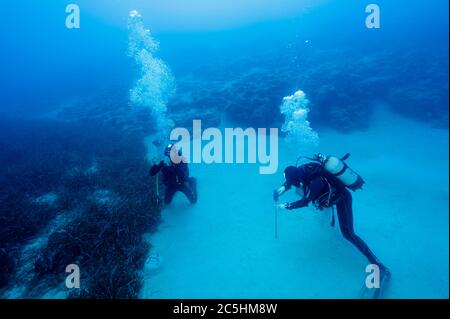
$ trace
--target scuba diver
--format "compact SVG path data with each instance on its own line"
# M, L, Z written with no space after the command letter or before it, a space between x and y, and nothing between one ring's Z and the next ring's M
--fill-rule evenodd
M166 205L170 204L175 193L179 191L185 194L191 204L195 204L197 200L196 179L189 176L189 171L187 163L181 159L181 150L178 153L173 144L169 144L165 149L164 154L169 160L169 164L166 164L163 159L158 165L154 163L149 172L150 176L155 176L161 171L163 178L163 183L166 187L165 192L164 201ZM172 159L171 154L179 155L180 159L179 163L175 163Z
M382 287L385 280L389 280L390 276L390 272L388 268L382 264L364 241L355 233L353 223L352 196L348 189L355 191L362 188L364 182L362 178L343 162L351 155L347 153L342 159L332 156L327 157L321 154L317 154L314 158L307 158L313 162L298 166L289 166L284 170L284 174L286 182L278 189L273 192L275 202L277 202L279 197L293 186L302 191L304 196L299 200L291 203L278 204L277 207L289 210L305 207L311 202L320 210L327 208L332 208L332 220L331 225L334 226L334 207L336 207L341 232L345 239L349 241L368 259L370 263L378 266L380 271L380 282ZM374 297L377 298L381 292L378 288Z

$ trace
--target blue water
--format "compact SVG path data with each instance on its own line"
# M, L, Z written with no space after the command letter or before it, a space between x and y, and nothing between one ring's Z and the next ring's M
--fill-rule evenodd
M65 7L73 1L56 0L45 4L27 0L2 5L0 68L0 161L1 165L0 256L0 296L4 298L63 298L76 296L110 298L359 298L367 262L341 235L338 227L329 227L330 211L318 212L311 206L297 211L278 211L278 238L274 238L274 210L271 192L283 182L283 168L296 162L299 155L352 153L348 163L366 179L364 190L353 194L355 230L394 274L385 298L448 298L448 201L448 1L372 1L380 7L380 29L366 28L366 2L329 0L312 1L286 0L212 1L200 0L141 1L73 0L80 8L80 29L67 29ZM192 207L180 193L176 195L172 204L161 208L155 203L156 183L147 173L153 158L161 159L162 146L151 142L157 140L166 143L172 127L192 128L192 120L202 120L203 128L279 128L278 171L269 175L260 175L256 164L190 164L191 174L198 179L199 202ZM81 290L69 290L64 286L66 264L79 264L82 273ZM299 91L305 94L285 111L283 99ZM162 259L156 270L147 258L157 255ZM299 198L292 192L283 201ZM117 283L108 287L106 277Z

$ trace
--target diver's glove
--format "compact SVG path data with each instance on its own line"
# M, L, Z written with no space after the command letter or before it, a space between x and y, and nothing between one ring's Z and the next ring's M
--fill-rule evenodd
M153 164L149 171L149 175L151 176L155 176L165 164L164 161L162 161L158 164Z
M279 196L280 196L287 190L285 186L284 185L282 186L278 189L273 191L273 197L275 202L277 202L279 198Z
M281 209L291 210L294 209L293 205L290 203L284 203L276 205L276 207L280 208Z
M283 209L290 209L288 208L289 204L290 203L283 203L281 204L274 205L278 208Z

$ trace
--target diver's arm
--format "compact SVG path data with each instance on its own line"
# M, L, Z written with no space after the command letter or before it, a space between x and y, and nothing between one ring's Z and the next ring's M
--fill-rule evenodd
M309 186L305 189L304 196L299 200L291 203L287 203L285 207L285 208L289 210L306 207L313 200L319 196L323 188L323 184L321 180L320 179L316 179L311 182Z
M309 196L306 196L306 194L303 198L297 201L290 203L286 203L285 208L286 209L290 210L294 209L301 208L308 206L308 205L310 201Z
M275 190L274 191L273 193L274 201L278 201L279 196L283 195L283 194L291 188L291 185L290 185L286 182L279 188Z
M155 176L161 169L165 164L164 161L162 161L158 164L154 164L151 168L149 173L150 175L151 176Z

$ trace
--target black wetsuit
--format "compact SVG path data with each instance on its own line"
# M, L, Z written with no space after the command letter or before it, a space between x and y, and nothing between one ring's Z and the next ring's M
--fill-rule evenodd
M301 199L295 202L287 204L286 209L293 209L305 207L311 202L315 204L319 209L336 206L340 228L344 238L351 242L360 252L366 256L370 263L384 267L367 245L354 231L352 204L352 195L346 187L332 175L323 169L320 164L310 163L301 167L305 173L301 181L296 182L302 182L302 186L304 195ZM284 186L288 189L294 184L286 182Z
M171 163L169 166L162 161L160 163L152 166L150 170L150 175L154 176L161 171L163 178L163 183L166 187L164 200L166 204L170 204L174 195L178 191L184 193L188 199L192 204L196 203L197 199L196 184L195 178L189 177L189 172L188 165L182 162L178 164Z

